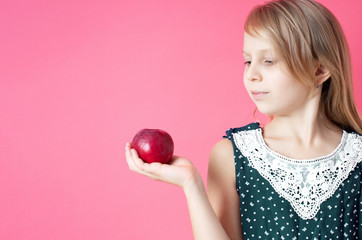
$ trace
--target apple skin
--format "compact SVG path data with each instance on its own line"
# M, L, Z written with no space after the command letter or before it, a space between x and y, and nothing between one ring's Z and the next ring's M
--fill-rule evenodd
M159 129L142 129L135 135L132 141L131 146L133 148L138 152L140 158L144 161L148 163L159 162L164 164L169 162L173 155L174 149L174 144L172 139L170 135L166 131Z

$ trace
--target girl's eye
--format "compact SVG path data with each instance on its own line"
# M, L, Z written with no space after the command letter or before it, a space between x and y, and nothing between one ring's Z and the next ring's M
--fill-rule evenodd
M270 60L265 60L264 62L268 65L273 65L274 63L274 61Z
M250 65L251 63L251 61L245 61L244 64L246 65Z

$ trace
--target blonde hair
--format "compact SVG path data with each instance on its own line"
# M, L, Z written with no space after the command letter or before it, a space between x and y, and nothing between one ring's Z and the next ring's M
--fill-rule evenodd
M315 74L318 64L323 64L329 71L331 75L329 79L323 83L320 105L320 114L324 113L331 122L348 131L355 131L362 135L362 121L354 102L352 83L352 74L350 56L346 39L342 29L336 17L324 6L312 0L280 0L267 2L266 4L255 7L248 16L245 24L244 29L249 35L260 35L261 30L266 35L276 49L277 53L282 57L291 72L301 83L312 91L316 90L316 83Z

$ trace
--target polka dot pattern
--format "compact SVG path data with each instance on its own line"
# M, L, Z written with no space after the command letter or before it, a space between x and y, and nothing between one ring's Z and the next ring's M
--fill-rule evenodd
M349 174L346 180L341 183L338 188L330 198L321 203L319 210L313 219L302 220L294 210L290 203L278 194L270 183L254 169L236 146L232 138L232 133L260 128L259 123L253 123L241 128L229 129L226 137L233 141L237 192L240 198L240 207L241 221L244 240L251 239L313 239L362 239L362 211L361 207L362 201L361 193L362 187L361 179L362 167L362 163L358 163L354 169Z

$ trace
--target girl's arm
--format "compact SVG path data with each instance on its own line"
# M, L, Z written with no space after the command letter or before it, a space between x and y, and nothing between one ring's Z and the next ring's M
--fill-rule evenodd
M199 173L192 163L188 160L180 157L174 156L169 164L162 164L156 163L148 164L143 162L138 156L137 152L133 149L131 149L129 142L126 146L126 159L131 170L140 174L145 175L153 179L169 183L181 187L185 194L187 201L195 240L218 240L241 239L241 237L237 238L229 233L227 234L212 207L206 193L202 179ZM237 207L236 212L237 214L239 211L239 207ZM212 163L210 168L214 168ZM221 209L218 206L217 209ZM224 217L220 219L225 219Z
M242 234L240 212L240 201L239 196L236 190L236 186L235 169L233 147L231 141L227 139L223 139L215 145L211 152L208 173L207 187L209 200L215 212L228 235L232 240L242 240Z

